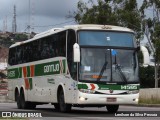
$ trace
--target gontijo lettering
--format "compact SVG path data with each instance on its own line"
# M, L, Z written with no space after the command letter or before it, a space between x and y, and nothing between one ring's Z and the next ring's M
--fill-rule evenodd
M60 69L59 64L51 64L53 65L48 65L44 66L44 73L52 72L56 72L59 71L59 67Z

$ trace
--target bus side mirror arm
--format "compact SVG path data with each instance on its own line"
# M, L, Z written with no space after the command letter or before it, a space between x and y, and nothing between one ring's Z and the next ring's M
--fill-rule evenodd
M140 51L141 49L139 45L136 49L136 51Z
M80 48L78 44L76 42L73 46L73 61L76 62L80 62Z

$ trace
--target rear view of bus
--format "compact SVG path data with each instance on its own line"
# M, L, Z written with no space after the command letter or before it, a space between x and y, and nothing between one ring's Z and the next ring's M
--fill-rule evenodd
M78 68L78 81L79 97L78 104L84 104L84 106L88 104L93 106L100 105L106 105L108 112L116 112L120 104L137 104L139 96L139 82L138 71L137 52L137 47L135 43L136 42L134 34L131 30L125 28L110 26L104 27L105 28L90 30L92 29L80 30L78 32L78 38L80 49L80 60Z

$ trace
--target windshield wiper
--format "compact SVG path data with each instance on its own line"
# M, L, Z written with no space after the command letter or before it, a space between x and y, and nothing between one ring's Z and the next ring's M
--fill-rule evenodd
M97 82L99 82L102 77L103 74L105 69L106 69L106 67L108 63L107 61L106 61L103 66L101 70L98 78L97 77Z
M128 82L127 81L126 77L122 71L121 67L120 67L117 63L115 67L118 69L118 70L120 74L120 76L124 82Z

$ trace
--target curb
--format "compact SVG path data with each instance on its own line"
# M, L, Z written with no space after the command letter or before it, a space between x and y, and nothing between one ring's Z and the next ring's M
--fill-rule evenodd
M141 104L133 105L132 104L126 105L122 105L125 106L129 106L142 107L160 107L160 104L147 104L139 103Z
M160 107L160 104L139 104L136 106L145 107Z

